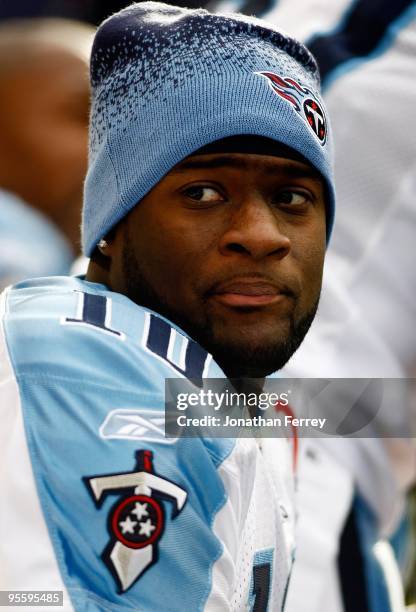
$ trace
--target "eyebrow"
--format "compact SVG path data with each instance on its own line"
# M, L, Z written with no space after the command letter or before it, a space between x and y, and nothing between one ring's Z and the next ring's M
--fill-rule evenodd
M245 170L249 168L249 162L242 158L237 158L226 155L222 156L217 156L211 159L204 159L203 157L195 159L190 158L186 159L171 170L171 173L177 173L179 174L188 170L198 170L222 168L224 167L241 169ZM287 163L278 167L274 164L261 164L263 172L268 175L274 175L282 173L291 178L310 178L318 181L322 180L319 174L314 168L302 164L302 166L292 163L292 159L284 158Z

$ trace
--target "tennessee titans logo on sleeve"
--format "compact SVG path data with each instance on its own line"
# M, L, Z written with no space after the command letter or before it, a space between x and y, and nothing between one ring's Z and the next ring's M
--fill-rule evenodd
M265 78L274 92L282 98L288 101L302 117L318 139L322 145L325 144L327 136L327 122L323 108L315 94L307 87L303 86L293 79L286 77L284 78L271 72L257 72L256 74Z
M148 450L141 450L136 453L137 462L136 471L83 478L98 509L107 494L125 495L114 504L108 516L108 528L111 540L101 556L116 580L120 593L127 591L151 565L157 561L157 544L163 535L165 524L165 516L161 498L174 504L173 519L181 512L187 499L187 492L176 484L155 474L152 462L152 452Z

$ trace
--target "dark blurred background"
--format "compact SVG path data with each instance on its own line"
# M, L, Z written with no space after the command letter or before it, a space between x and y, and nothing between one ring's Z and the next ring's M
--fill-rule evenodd
M97 25L108 16L126 6L132 3L128 0L16 0L2 0L0 3L0 20L25 17L63 17L85 21ZM177 0L173 4L191 7L202 6L206 4L205 0L200 1L196 0Z

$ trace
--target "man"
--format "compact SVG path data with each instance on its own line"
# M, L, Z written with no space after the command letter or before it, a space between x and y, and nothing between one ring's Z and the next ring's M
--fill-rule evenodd
M319 97L319 79L313 58L301 44L255 20L187 10L151 2L132 5L103 23L95 38L91 66L93 98L90 141L90 164L86 183L83 222L83 252L92 259L86 278L57 278L22 283L2 296L2 397L1 464L4 471L0 558L0 589L43 588L63 590L66 609L215 610L277 610L283 608L294 552L291 465L286 441L215 438L165 439L157 426L163 419L165 378L200 379L204 376L263 377L279 369L301 342L313 318L319 297L324 251L332 225L334 202L327 117ZM15 555L20 547L31 554Z
M0 125L0 288L28 277L68 273L72 261L79 250L79 219L82 203L83 182L87 166L87 129L89 106L88 59L94 31L87 25L62 19L11 20L0 25L0 94L1 102Z

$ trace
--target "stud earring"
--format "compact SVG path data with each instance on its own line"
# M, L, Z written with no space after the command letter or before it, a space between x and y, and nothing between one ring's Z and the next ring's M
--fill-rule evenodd
M104 251L108 246L108 244L106 240L105 239L101 239L98 243L98 247L101 252L105 252Z

